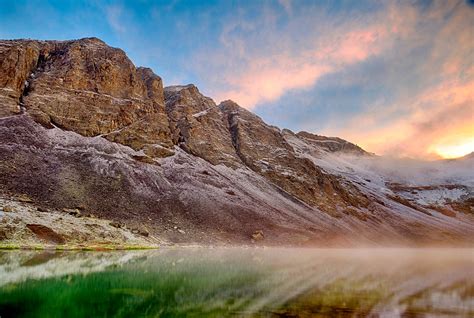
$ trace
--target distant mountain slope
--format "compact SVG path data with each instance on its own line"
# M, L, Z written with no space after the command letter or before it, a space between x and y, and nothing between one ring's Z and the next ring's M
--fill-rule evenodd
M372 155L358 146L340 138L336 137L329 137L312 134L304 131L296 134L298 138L311 145L316 149L325 151L330 152L349 153L357 155Z
M231 101L225 101L218 105L211 99L202 95L194 85L163 87L161 79L149 69L135 67L122 51L108 46L97 38L72 41L40 41L24 40L0 41L0 193L5 200L22 201L23 208L57 211L79 207L82 216L92 214L131 229L142 228L159 242L202 243L304 245L363 245L471 243L474 236L474 217L472 209L473 185L465 178L425 179L436 183L414 183L401 172L384 170L382 159L341 138L319 136L305 132L295 133L266 124L262 119ZM0 242L12 242L16 239L12 229L22 229L26 221L10 217L0 228ZM44 224L61 234L61 224ZM451 168L441 169L448 175Z

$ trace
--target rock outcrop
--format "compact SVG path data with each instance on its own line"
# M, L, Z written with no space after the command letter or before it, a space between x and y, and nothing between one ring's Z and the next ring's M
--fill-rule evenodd
M296 136L301 139L301 140L322 150L330 152L337 152L349 154L360 155L372 155L358 146L354 144L340 138L336 137L329 137L317 135L303 131L297 133Z
M22 95L28 84L27 79L36 67L39 58L40 46L36 41L0 41L0 117L3 117L20 113L20 106Z
M345 189L335 177L324 173L308 159L296 156L294 150L286 141L280 129L266 124L256 115L244 109L232 101L224 101L219 106L226 116L233 143L239 157L249 168L263 176L297 198L311 205L316 206L330 213L335 213L338 205L347 206L345 205L368 206L368 200L353 187L347 186Z
M203 96L194 85L189 85L185 86L173 86L165 88L166 110L168 114L172 134L173 142L178 145L191 154L198 156L213 164L224 164L232 167L236 167L242 164L233 146L232 139L229 131L222 111L211 98Z
M164 108L163 90L161 79L150 70L142 68L137 69L122 50L110 47L96 37L73 41L4 41L0 43L2 62L0 79L3 89L3 98L8 100L1 108L3 116L20 112L21 106L38 122L47 127L51 128L55 126L76 132L84 136L102 136L110 140L124 144L138 150L142 149L151 156L160 156L172 154L172 150L164 149L172 146L168 121Z

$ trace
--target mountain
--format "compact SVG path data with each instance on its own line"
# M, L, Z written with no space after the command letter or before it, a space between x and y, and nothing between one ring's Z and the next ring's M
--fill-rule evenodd
M471 165L450 178L450 168L438 167L441 176L433 172L433 167L406 165L376 156L343 139L316 135L306 132L295 133L266 124L261 118L230 100L217 104L193 85L163 87L161 78L147 68L136 68L122 50L110 47L96 37L70 41L0 40L0 204L3 208L0 224L0 245L64 244L72 246L82 245L219 244L307 245L314 246L472 244L474 236L473 179ZM415 170L421 177L415 183Z

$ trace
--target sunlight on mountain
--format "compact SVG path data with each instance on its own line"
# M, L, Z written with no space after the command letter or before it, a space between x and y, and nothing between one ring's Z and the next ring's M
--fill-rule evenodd
M442 158L446 159L450 159L462 157L474 151L474 138L469 139L471 140L466 141L466 140L461 143L447 145L443 145L435 146L434 148L434 152L441 156Z

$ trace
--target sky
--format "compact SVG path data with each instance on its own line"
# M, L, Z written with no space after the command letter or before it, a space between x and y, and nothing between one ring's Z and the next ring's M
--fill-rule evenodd
M151 67L169 85L193 83L206 95L218 102L231 99L257 114L268 123L297 132L302 130L322 135L337 136L355 143L367 150L382 155L428 159L460 157L474 151L474 4L473 0L407 1L363 1L306 1L302 0L248 1L104 1L0 0L0 39L21 38L67 40L93 36L102 39L109 45L123 49L137 66Z

